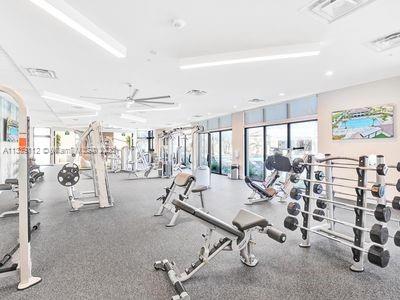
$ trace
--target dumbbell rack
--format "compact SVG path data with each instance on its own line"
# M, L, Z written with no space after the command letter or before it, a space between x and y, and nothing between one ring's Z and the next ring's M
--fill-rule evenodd
M310 233L315 233L319 235L352 247L353 263L350 268L354 272L362 272L364 268L365 257L364 252L368 254L369 261L383 267L387 265L390 256L388 251L383 248L385 243L379 244L375 242L368 242L366 239L366 233L372 231L366 227L369 183L368 178L369 163L367 156L361 156L358 160L350 158L338 157L333 157L327 154L324 159L318 159L313 155L308 155L304 165L305 175L304 182L305 188L302 194L304 207L301 213L303 220L302 226L299 225L303 241L299 247L307 248L311 246ZM348 224L336 218L336 207L341 207L341 201L335 197L334 186L339 184L334 183L333 169L335 168L336 161L344 161L344 163L339 163L336 165L345 164L354 165L354 169L357 174L357 185L354 187L356 200L356 204L353 206L355 215L353 229L354 237L336 230L336 224ZM390 209L386 207L387 201L384 193L378 192L374 196L380 211L389 212L389 220L390 218ZM318 217L312 209L312 203L317 199L326 200L324 207L325 213L321 214L322 218L318 219ZM373 186L385 187L385 173L376 172L375 185ZM314 180L315 171L315 167L324 168L324 181L320 180ZM375 225L387 230L386 224L388 220L380 217L375 213L377 224ZM315 194L316 185L325 185L325 198L318 198L319 194ZM327 221L317 226L311 226L311 218L320 221ZM385 161L383 156L377 156L377 165L385 165ZM350 206L343 201L344 206ZM399 241L395 239L397 247ZM353 163L357 160L357 164ZM319 208L318 212L322 212Z

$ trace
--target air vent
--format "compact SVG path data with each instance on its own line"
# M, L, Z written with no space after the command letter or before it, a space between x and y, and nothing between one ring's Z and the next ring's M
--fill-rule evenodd
M248 100L249 103L256 104L260 103L265 101L266 100L255 98L253 99Z
M391 34L384 37L379 38L375 40L370 43L373 48L377 51L380 52L394 48L400 46L400 31Z
M306 8L307 10L329 22L330 23L335 21L340 18L353 12L359 8L375 1L376 0L313 0Z
M199 118L203 117L203 115L197 114L195 115L193 115L192 118Z
M202 90L192 89L194 90L191 90L187 92L186 91L186 95L202 96L203 95L207 94L207 92Z
M30 76L45 78L52 79L57 79L56 73L54 71L50 70L33 68L26 68L26 70Z

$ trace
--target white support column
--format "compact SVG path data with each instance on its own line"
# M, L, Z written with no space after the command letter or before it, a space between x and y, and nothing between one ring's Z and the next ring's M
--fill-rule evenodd
M0 92L4 92L14 99L14 101L18 104L19 110L19 173L18 177L19 183L19 241L20 245L19 252L19 266L20 282L18 286L19 291L25 289L41 281L41 278L32 276L31 271L30 230L29 214L28 209L29 211L28 172L28 158L29 152L28 135L28 126L27 121L28 121L26 105L21 95L8 87L0 86Z

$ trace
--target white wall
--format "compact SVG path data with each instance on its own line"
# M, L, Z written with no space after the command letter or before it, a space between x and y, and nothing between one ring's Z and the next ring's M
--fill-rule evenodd
M396 164L400 159L400 118L399 114L400 100L400 77L388 79L351 87L339 90L323 93L318 96L318 118L319 122L318 127L318 148L320 153L329 153L333 155L339 155L351 157L358 157L362 155L377 154L384 155L388 164ZM395 137L386 139L354 140L336 141L332 140L332 134L331 115L333 111L371 106L383 105L384 104L391 104L395 105ZM395 183L400 177L400 173L391 170L387 179ZM394 189L389 189L387 196L391 198L394 194ZM346 171L340 171L339 174L350 176ZM371 174L370 180L374 180L374 175Z
M244 177L245 166L244 141L244 112L239 112L232 114L232 155L233 153L232 162L234 164L239 164L240 170L240 178L243 179Z

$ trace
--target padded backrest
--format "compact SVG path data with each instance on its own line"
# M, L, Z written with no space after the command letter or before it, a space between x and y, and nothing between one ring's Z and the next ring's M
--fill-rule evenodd
M175 199L172 202L176 207L177 208L182 210L189 214L190 214L196 217L204 222L208 223L224 231L241 239L242 238L244 237L244 233L234 227L215 217L202 211L199 209L185 202Z
M180 173L175 177L174 182L175 184L180 187L184 187L188 185L189 183L190 182L195 181L195 177L193 175L185 173Z

